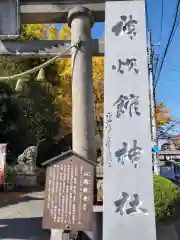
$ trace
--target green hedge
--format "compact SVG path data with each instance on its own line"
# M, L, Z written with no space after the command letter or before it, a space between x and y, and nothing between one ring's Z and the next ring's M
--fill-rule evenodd
M155 200L156 220L158 221L170 223L180 218L180 188L167 179L164 178L160 176L154 175L154 196Z

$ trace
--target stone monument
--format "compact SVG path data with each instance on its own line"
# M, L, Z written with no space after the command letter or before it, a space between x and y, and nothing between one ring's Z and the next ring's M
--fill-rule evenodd
M106 2L105 49L105 83L104 96L105 100L104 111L104 178L103 195L104 199L103 228L103 240L109 240L121 239L128 240L132 239L139 240L156 240L153 188L151 140L150 129L149 89L148 80L145 15L145 4L143 0L141 1L132 1Z

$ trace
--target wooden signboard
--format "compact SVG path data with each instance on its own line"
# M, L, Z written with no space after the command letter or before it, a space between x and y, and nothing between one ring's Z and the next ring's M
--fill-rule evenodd
M46 181L45 194L45 198L43 218L43 227L49 229L79 230L80 231L92 231L93 198L94 170L94 166L89 162L82 158L78 155L71 151L68 152L53 159L48 162L47 163Z

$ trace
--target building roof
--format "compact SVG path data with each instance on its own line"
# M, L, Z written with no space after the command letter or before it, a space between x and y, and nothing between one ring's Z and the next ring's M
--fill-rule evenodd
M160 155L180 155L180 150L162 150L157 153Z
M66 152L56 156L56 157L50 159L46 161L41 164L43 166L50 165L54 163L55 164L57 162L62 161L69 157L73 156L73 155L81 159L82 160L87 162L95 166L96 166L96 163L92 162L93 161L88 160L79 154L72 150L68 150L70 151L66 151Z

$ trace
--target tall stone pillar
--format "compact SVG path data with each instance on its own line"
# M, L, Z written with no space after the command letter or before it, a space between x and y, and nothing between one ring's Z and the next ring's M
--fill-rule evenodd
M91 41L91 28L93 24L93 16L90 10L86 8L77 6L70 11L68 15L68 23L71 28L71 41L72 45L77 43L80 39L82 42L79 49L73 48L72 53L73 73L72 80L72 130L73 150L84 157L92 161L95 161L94 134L95 127L94 122L93 92L92 73L92 64Z
M71 41L72 45L76 44L79 40L83 43L79 45L79 48L72 48L72 62L73 64L72 77L72 134L73 150L79 154L87 159L96 162L94 140L95 131L94 118L93 95L92 68L91 38L91 28L94 22L93 16L90 10L86 8L77 6L70 10L68 17L68 24L71 28ZM65 233L63 234L61 230L52 230L51 240L55 240L57 239L64 240L69 239L69 234ZM88 237L85 233L85 239L87 240ZM92 236L92 232L88 234ZM94 220L93 224L94 226L95 222ZM88 238L91 239L92 237Z
M91 31L91 28L94 22L94 19L92 13L89 9L82 7L76 6L69 12L68 17L68 23L71 28L71 41L72 45L76 44L78 41L82 41L78 49L74 48L72 50L72 59L73 67L72 74L73 72L72 81L72 134L73 150L82 156L89 160L96 162L95 149L94 143L95 131L94 117L93 94L92 67ZM96 213L94 213L93 222L93 232L89 232L83 233L82 238L85 240L90 239L97 240L101 240L97 236L97 218Z

